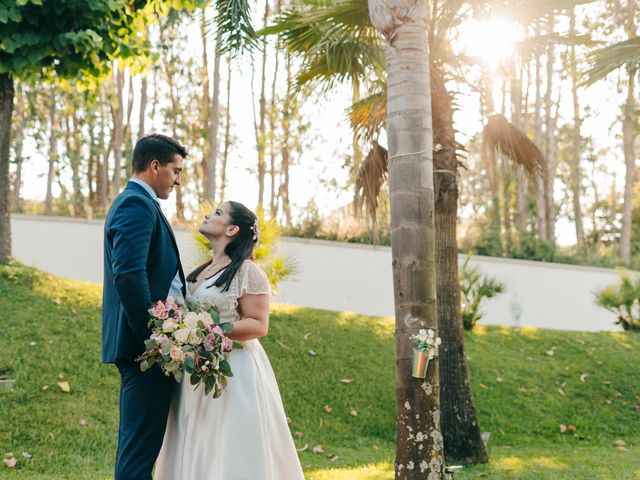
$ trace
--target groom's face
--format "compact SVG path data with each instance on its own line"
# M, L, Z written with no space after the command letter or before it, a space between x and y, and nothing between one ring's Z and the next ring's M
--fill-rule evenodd
M171 162L163 165L156 161L153 162L152 169L154 176L154 185L152 185L159 199L168 199L174 188L180 185L180 176L182 169L183 158L179 154L175 154Z

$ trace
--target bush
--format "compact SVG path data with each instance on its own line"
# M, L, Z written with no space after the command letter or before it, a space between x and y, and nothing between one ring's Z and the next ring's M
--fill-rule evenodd
M615 323L622 326L624 330L640 331L640 277L632 278L628 271L620 269L620 280L619 284L609 286L595 293L597 304L614 313L618 317Z
M499 282L494 278L480 272L479 268L470 266L469 261L472 255L468 255L466 259L459 277L461 293L461 313L464 330L472 330L475 325L484 315L480 308L482 301L486 298L491 298L501 293L505 290L505 285Z

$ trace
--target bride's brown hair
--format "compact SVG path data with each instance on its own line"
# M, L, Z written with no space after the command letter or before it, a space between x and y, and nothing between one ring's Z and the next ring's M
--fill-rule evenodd
M257 218L254 213L241 203L233 201L225 202L230 206L229 213L231 224L239 227L239 231L236 237L229 243L225 246L224 253L231 259L231 263L222 269L225 271L220 276L209 288L214 285L219 287L224 286L221 291L227 291L234 277L244 261L248 259L254 259L253 255L253 251L258 240L258 233L254 231L254 226L257 225ZM213 259L201 265L188 275L186 280L191 283L196 282L197 276L208 266L213 262ZM217 272L206 279L212 278Z

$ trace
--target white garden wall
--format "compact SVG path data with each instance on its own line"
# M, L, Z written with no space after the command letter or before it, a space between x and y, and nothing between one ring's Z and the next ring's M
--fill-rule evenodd
M483 322L496 325L522 325L549 328L592 331L618 329L613 325L614 315L594 304L593 292L617 280L616 270L477 256L471 259L482 271L494 276L507 286L505 293L488 301L484 307L486 316ZM393 296L391 276L391 252L389 247L380 247L284 237L280 247L294 258L297 272L294 278L282 283L275 300L279 302L324 309L345 310L366 314L393 316ZM94 282L102 282L102 221L71 219L67 218L12 215L12 245L14 257L24 263L64 277ZM190 233L181 227L175 230L185 269L197 262L197 254Z

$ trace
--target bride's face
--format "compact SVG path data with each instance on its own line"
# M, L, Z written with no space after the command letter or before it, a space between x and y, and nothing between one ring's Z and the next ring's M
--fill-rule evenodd
M219 238L225 236L231 239L238 233L238 227L231 224L231 218L229 214L230 205L226 203L222 203L210 214L205 215L204 219L199 228L199 232L208 238Z

